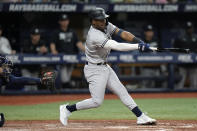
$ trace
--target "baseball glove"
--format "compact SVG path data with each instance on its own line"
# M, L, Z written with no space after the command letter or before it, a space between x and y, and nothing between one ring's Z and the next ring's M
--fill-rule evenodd
M56 73L55 71L51 71L47 72L43 72L42 75L41 80L41 84L47 88L51 91L55 91L57 89L55 87Z

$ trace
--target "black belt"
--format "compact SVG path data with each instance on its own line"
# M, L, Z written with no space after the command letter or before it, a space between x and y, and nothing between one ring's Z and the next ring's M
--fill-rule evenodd
M103 62L99 63L92 63L90 64L101 65L106 65L108 63L106 62L101 63ZM88 62L84 63L87 65L88 65Z

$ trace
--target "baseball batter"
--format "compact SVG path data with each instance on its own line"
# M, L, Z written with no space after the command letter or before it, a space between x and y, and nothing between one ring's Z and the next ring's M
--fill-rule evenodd
M136 37L132 34L126 31L120 29L108 21L107 18L109 17L102 8L96 8L90 12L91 26L87 35L86 43L85 48L86 60L87 60L86 64L84 68L84 73L88 83L89 83L89 90L91 94L91 98L81 101L73 105L64 104L66 105L60 105L60 120L63 125L67 125L68 118L71 114L71 112L87 109L99 107L102 103L104 99L105 89L107 88L117 95L121 100L124 104L126 106L136 115L137 119L137 124L141 125L145 125L156 124L156 120L151 118L146 115L141 111L126 89L120 81L115 73L111 67L107 63L107 58L111 50L125 51L138 50L141 52L151 51L148 44L145 43ZM112 35L118 35L123 39L129 42L133 41L138 44L119 43L111 39Z

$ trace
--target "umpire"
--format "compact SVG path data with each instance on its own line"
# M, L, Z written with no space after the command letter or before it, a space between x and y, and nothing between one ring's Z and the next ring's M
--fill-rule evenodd
M194 26L192 22L188 21L185 25L185 32L176 39L175 39L174 43L174 47L179 48L187 48L191 50L192 52L197 53L197 35L195 34L194 33ZM197 88L197 65L193 63L189 64L179 64L179 72L182 77L179 83L177 84L176 88L184 88L186 77L187 76L189 76L190 83L190 87L193 88Z

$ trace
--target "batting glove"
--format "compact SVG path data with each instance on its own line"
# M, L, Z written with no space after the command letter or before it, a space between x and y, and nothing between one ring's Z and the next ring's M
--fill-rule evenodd
M150 50L150 45L147 43L142 42L138 44L138 50L141 52L150 52L151 51L152 52L151 48Z

